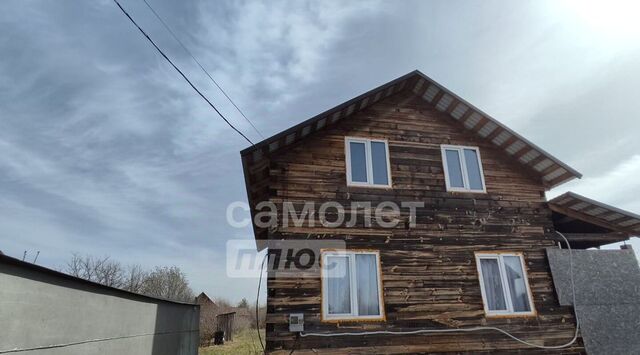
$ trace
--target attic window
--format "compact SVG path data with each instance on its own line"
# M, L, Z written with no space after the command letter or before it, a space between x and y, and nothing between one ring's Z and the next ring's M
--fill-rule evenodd
M469 147L459 146L443 145L441 146L446 186L447 191L462 192L486 192L482 166L478 147Z
M354 186L391 187L390 167L389 160L388 142L386 140L345 137L345 146L347 185Z
M476 263L480 281L481 290L485 312L489 316L512 315L534 315L533 303L525 269L522 253L476 253Z

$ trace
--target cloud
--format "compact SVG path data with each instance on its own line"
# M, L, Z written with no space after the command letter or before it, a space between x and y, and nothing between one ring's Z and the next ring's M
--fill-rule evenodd
M0 41L2 52L13 54L0 63L0 73L6 80L0 81L0 150L0 180L1 238L5 252L20 253L24 249L42 249L41 262L58 267L72 251L111 255L118 260L147 264L178 264L192 274L196 289L212 288L210 272L197 271L205 264L209 270L222 268L224 245L229 238L251 239L251 229L235 230L226 225L225 209L228 202L245 199L238 152L245 145L208 107L109 2L89 3L81 7L57 6L34 2L29 7L17 2L5 4L9 10L0 16L0 26L11 34ZM319 5L299 2L267 6L260 3L226 3L177 6L172 3L154 5L171 20L183 19L175 26L180 33L191 34L185 41L243 107L282 106L294 99L299 88L314 82L333 45L341 39L345 26L353 17L366 15L369 3ZM167 52L245 133L248 128L205 77L152 19L147 9L126 1L125 5ZM233 298L245 296L251 282L227 294ZM28 24L18 19L17 12L28 13L33 20ZM270 126L258 117L254 120L266 131ZM218 273L217 284L226 280ZM228 15L220 19L220 10Z
M255 280L231 281L224 274L224 247L227 239L252 239L252 228L234 229L225 220L226 205L246 198L238 151L248 146L180 78L109 0L94 2L15 1L3 1L0 77L0 248L19 258L24 250L41 250L40 263L59 267L73 251L110 256L126 263L178 265L187 271L195 289L237 300L254 293ZM445 2L238 1L186 2L154 0L150 2L266 137L413 69L421 70L584 172L585 180L565 185L586 195L636 212L638 149L634 78L638 78L637 42L608 47L602 37L593 42L581 22L568 21L571 13L557 13L549 3ZM140 1L123 1L123 5L182 69L236 126L256 141L260 139Z
M640 154L637 154L624 161L620 162L611 169L598 175L584 177L584 178L559 187L555 189L549 194L550 198L560 195L565 192L570 191L625 209L635 213L640 214L640 202L637 198L640 194L640 179L636 178L640 175Z
M335 2L281 1L268 3L256 2L234 2L234 6L229 6L224 20L220 22L218 3L202 3L200 23L203 28L200 38L205 39L201 44L202 52L206 60L214 66L216 75L221 77L231 88L240 89L263 99L263 104L272 105L281 105L291 99L296 92L290 88L316 80L320 70L330 58L331 51L338 41L349 35L344 33L346 25L357 17L368 17L377 12L379 2Z

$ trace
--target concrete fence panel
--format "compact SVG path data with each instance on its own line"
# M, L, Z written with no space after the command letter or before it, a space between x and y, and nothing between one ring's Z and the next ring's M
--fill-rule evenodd
M100 285L8 257L0 255L0 354L46 355L111 355L196 355L199 341L199 307L194 304L178 303L140 295Z

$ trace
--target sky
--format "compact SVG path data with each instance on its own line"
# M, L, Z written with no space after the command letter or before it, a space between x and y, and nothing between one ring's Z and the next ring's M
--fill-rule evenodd
M266 137L276 133L403 74L418 69L582 173L584 177L549 191L549 199L568 190L640 214L640 101L638 97L640 77L640 5L631 1L314 1L187 1L147 0ZM207 106L149 44L110 0L84 1L4 0L0 22L0 251L29 261L40 251L37 264L60 269L74 252L108 257L126 264L177 265L186 273L194 290L233 301L256 296L256 278L227 278L224 247L229 240L253 240L251 228L234 228L226 222L226 208L233 201L247 201L239 152L249 145ZM140 0L120 0L133 17L236 126L256 142L261 136L240 116ZM640 251L637 237L630 242Z

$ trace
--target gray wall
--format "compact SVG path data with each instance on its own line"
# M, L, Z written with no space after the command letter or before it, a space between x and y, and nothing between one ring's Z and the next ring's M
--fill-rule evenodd
M633 250L573 250L573 272L576 295L575 309L581 325L581 334L588 354L640 354L640 338L637 333L640 328L640 269ZM570 272L570 257L569 250L548 248L547 252L556 290L561 305L573 305Z
M66 276L50 270L14 262L8 263L5 256L0 262L0 354L12 349L24 349L62 344L81 343L60 347L18 352L25 355L75 355L112 354L125 355L166 355L197 355L199 327L199 307L195 305L175 303L120 291Z

